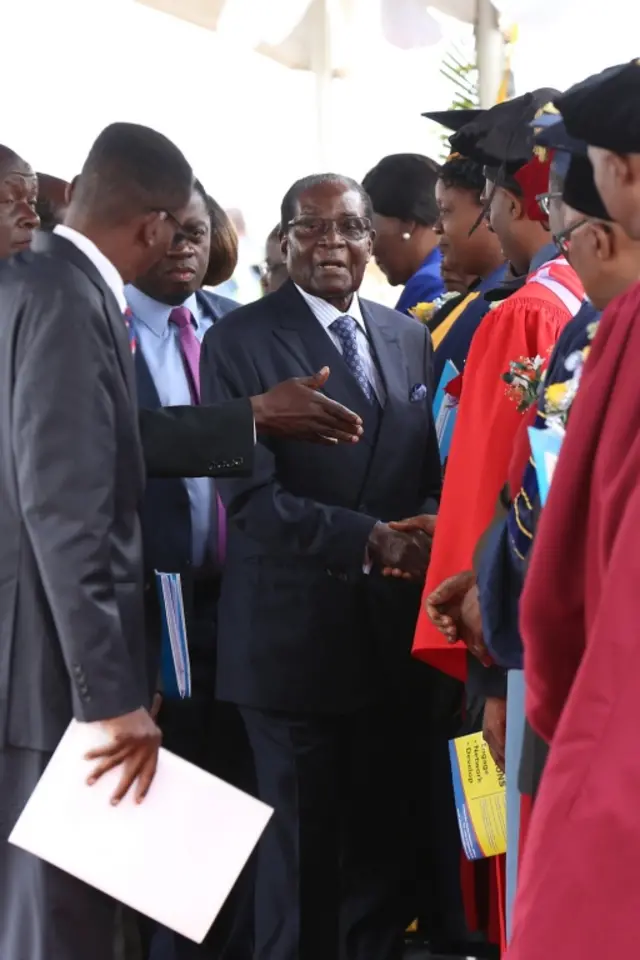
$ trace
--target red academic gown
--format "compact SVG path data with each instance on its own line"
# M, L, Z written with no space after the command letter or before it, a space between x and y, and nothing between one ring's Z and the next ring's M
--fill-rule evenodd
M584 291L577 275L564 258L558 257L532 274L522 288L486 315L473 338L464 373L462 390L425 589L425 597L447 577L472 568L473 553L479 539L493 519L496 501L507 479L516 435L524 417L507 394L502 377L513 361L538 355L547 360L564 326L578 310L584 297ZM462 642L451 646L431 624L422 609L418 621L413 650L415 656L462 680L466 678L466 648Z
M498 496L507 479L516 435L522 424L523 416L508 396L502 377L512 361L539 355L547 359L563 328L580 307L584 297L584 291L577 275L563 257L558 257L532 273L522 288L486 315L473 338L465 368L459 409L448 463L424 597L449 576L472 568L473 553L480 537L492 521ZM427 619L423 604L418 620L413 649L415 656L462 680L466 678L466 648L462 642L450 645ZM491 866L493 879L490 912L492 917L490 934L493 941L504 940L503 896L502 858L496 858ZM463 887L470 928L477 928L474 889L474 866L463 862Z
M527 687L527 714L534 729L552 745L533 813L523 859L509 960L621 958L638 956L638 905L640 901L640 752L638 748L638 713L640 698L640 399L638 368L640 353L640 283L612 302L603 316L585 368L549 496L539 524L521 608Z

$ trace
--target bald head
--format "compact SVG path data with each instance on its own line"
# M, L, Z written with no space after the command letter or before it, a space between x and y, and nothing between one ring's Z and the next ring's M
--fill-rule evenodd
M127 283L143 275L165 255L181 225L180 219L191 197L193 178L191 167L179 149L159 132L137 124L115 123L106 128L98 137L90 151L80 174L72 183L70 202L65 215L65 224L88 236L114 264Z
M72 209L80 210L105 227L119 226L138 214L164 210L173 213L188 204L193 183L192 170L186 159L173 143L157 131L136 124L114 123L105 129L96 140L79 175L74 182L71 204Z
M16 154L11 148L0 145L0 259L5 259L11 255L29 247L35 230L39 224L36 208L38 186L36 174L29 164Z

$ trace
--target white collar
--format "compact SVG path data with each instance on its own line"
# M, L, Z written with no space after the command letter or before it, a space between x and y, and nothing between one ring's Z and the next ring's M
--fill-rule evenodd
M310 294L295 284L296 289L305 301L316 318L322 325L326 331L337 318L344 316L348 316L354 319L365 334L367 330L362 313L360 301L357 293L354 293L351 303L346 313L341 312L332 304L323 299Z
M59 225L54 228L54 233L69 241L87 257L98 271L113 294L123 314L127 307L127 303L124 292L124 283L117 269L111 262L88 237L76 230L65 225Z

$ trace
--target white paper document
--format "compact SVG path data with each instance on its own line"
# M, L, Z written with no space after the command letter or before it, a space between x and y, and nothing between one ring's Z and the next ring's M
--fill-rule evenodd
M72 721L8 840L199 944L203 940L273 813L270 807L162 749L157 774L147 797L139 806L130 793L114 808L109 802L121 775L118 769L111 771L90 788L85 782L95 763L84 759L84 754L105 741L105 735L98 724L82 724Z

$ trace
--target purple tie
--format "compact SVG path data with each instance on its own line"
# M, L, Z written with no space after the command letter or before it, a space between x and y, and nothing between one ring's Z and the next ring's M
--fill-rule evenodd
M169 322L174 324L178 328L181 353L189 384L193 405L200 404L200 343L195 333L191 311L184 306L173 309L169 317ZM219 564L223 564L226 553L226 515L224 506L216 490L215 496L217 527L217 560Z

